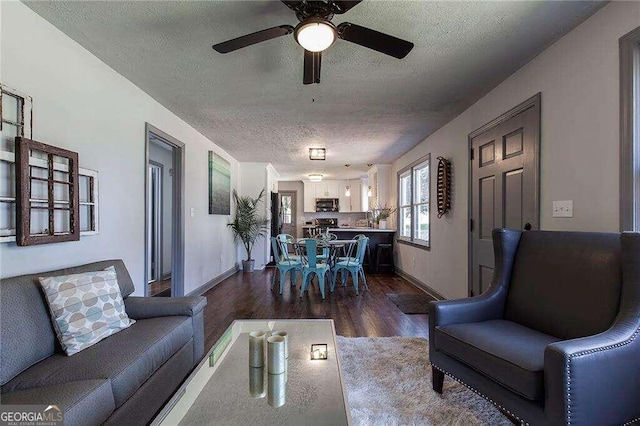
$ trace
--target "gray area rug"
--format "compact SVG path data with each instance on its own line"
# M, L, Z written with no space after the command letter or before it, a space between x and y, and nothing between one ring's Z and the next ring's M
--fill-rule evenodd
M338 351L349 405L354 425L501 425L508 426L512 425L492 404L449 377L445 377L444 390L442 397L433 391L431 385L431 369L428 356L428 340L421 338L391 337L387 338L347 338L337 335Z

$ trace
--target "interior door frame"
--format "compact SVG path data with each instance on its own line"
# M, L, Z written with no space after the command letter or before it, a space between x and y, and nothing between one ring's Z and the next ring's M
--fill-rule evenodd
M538 125L534 130L536 139L533 156L534 160L537 165L533 171L536 183L535 187L534 202L538 210L538 214L532 224L532 229L539 229L540 225L540 155L541 129L541 91L533 96L496 118L470 133L469 133L467 142L468 148L468 218L467 222L468 232L468 295L473 296L473 234L472 230L473 208L473 195L472 191L473 185L473 156L472 151L473 147L472 143L474 138L499 125L505 122L519 114L531 108L535 111L537 118Z
M145 256L144 281L145 285L144 294L148 296L148 276L147 265L149 261L147 249L149 238L147 234L150 203L148 192L149 179L147 170L150 163L149 152L151 133L173 147L173 178L172 223L172 262L171 297L184 296L184 275L185 251L184 236L185 232L184 209L185 180L184 175L185 144L147 122L145 126L145 181L144 185L145 221Z

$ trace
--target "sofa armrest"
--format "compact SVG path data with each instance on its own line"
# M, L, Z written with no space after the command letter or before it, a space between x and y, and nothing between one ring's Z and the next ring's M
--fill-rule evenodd
M625 424L634 420L640 420L640 383L637 378L640 373L640 317L620 314L614 326L607 331L596 335L553 343L546 348L544 358L545 412L550 420L565 424Z
M169 298L161 297L137 297L131 296L124 299L127 315L134 319L141 319L165 316L194 316L202 311L207 302L206 297L198 296Z

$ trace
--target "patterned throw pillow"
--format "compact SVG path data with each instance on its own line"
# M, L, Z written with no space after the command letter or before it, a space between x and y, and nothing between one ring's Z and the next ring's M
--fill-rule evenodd
M39 280L48 302L57 336L66 355L72 355L123 329L127 328L135 322L127 316L117 279L115 268L112 266L100 271L53 277L41 277Z

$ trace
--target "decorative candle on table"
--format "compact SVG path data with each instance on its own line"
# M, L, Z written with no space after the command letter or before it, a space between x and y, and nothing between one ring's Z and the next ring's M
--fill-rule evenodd
M280 336L284 338L285 348L285 358L288 359L289 357L288 347L289 345L289 340L288 335L286 331L275 331L270 334L273 336Z
M264 367L264 342L266 333L262 331L255 331L249 333L249 363L250 367Z
M285 372L285 366L286 362L285 353L285 338L281 336L272 336L267 339L267 366L269 374L281 374Z

